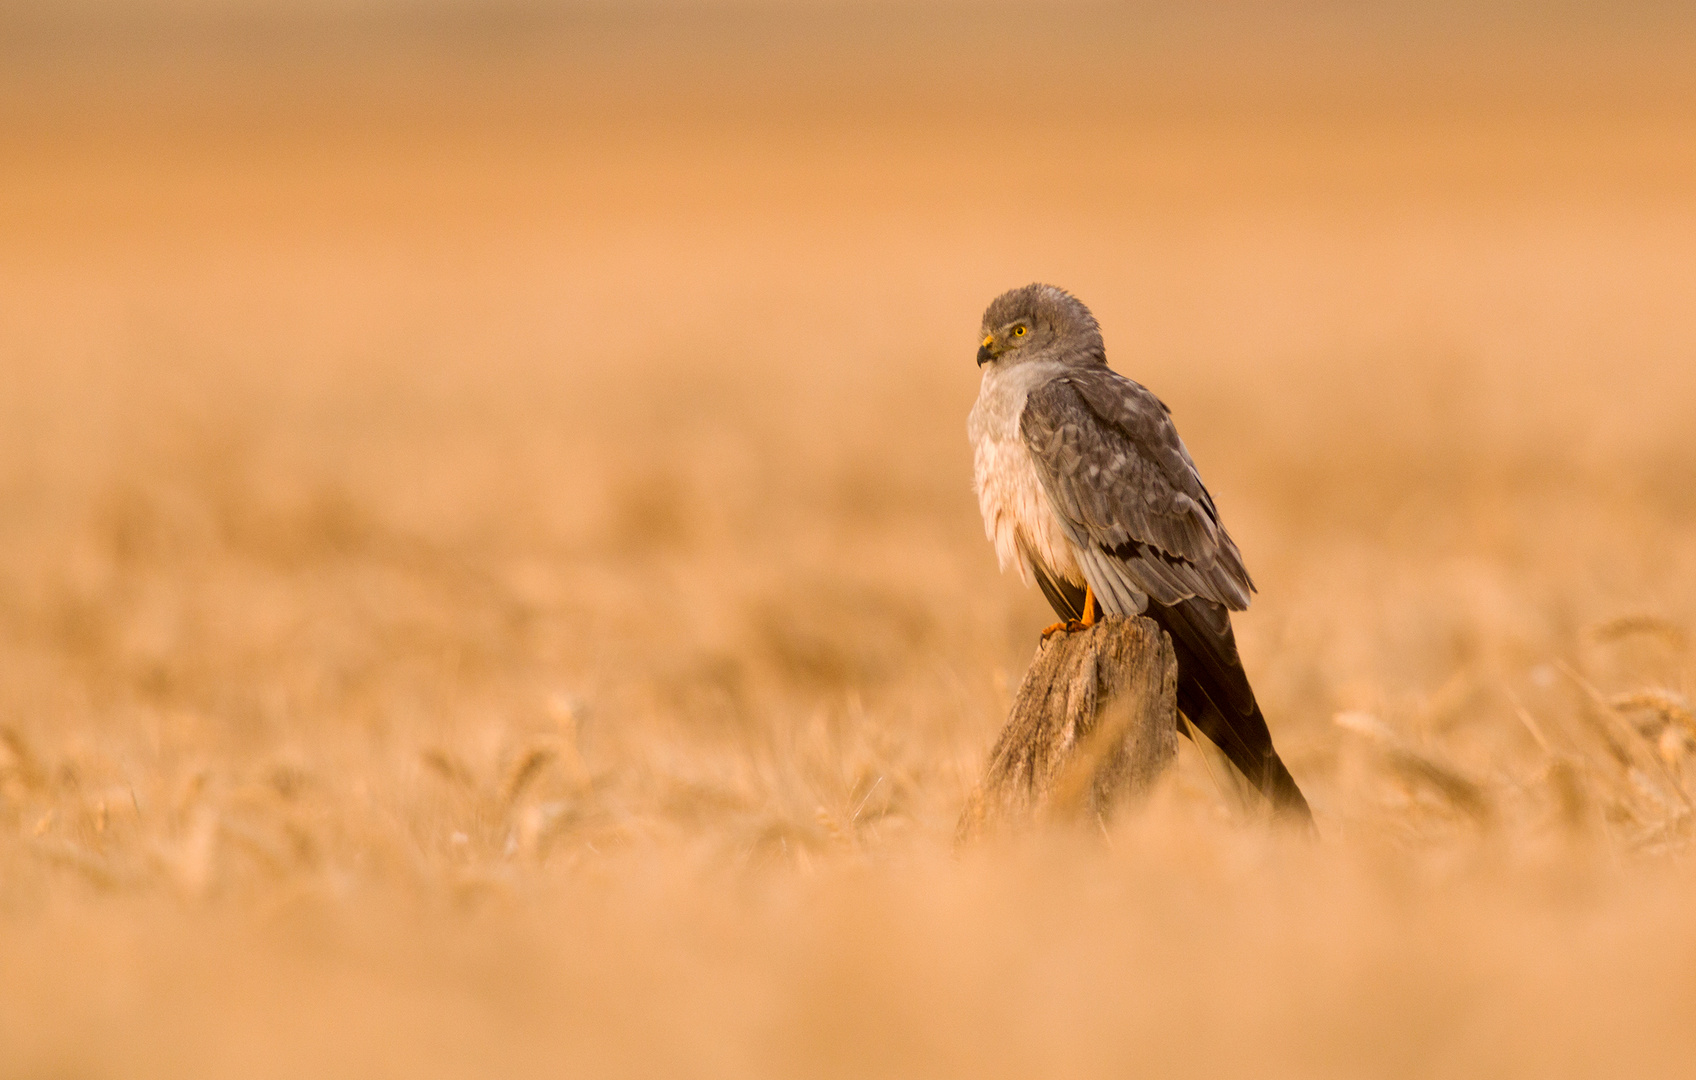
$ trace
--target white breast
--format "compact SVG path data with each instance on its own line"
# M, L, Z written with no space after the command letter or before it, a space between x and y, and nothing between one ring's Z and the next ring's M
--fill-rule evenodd
M1052 508L1018 426L1028 392L1064 370L1059 364L1025 363L1004 371L995 366L987 370L967 426L974 449L974 483L987 535L994 545L1001 568L1015 567L1026 585L1032 580L1031 559L1039 561L1054 576L1081 585L1084 581L1067 528Z

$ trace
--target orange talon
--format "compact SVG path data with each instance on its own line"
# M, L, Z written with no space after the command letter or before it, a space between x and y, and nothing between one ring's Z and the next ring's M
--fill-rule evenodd
M1053 623L1042 631L1041 636L1045 640L1058 632L1073 632L1088 629L1096 623L1099 615L1099 608L1092 591L1086 583L1086 593L1082 619L1068 619Z
M1057 632L1069 633L1087 629L1089 624L1073 619L1068 619L1051 625L1042 631L1042 637L1044 641Z

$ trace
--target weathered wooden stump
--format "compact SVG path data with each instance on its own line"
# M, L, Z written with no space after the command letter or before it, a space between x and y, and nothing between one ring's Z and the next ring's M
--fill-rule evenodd
M1177 755L1176 660L1170 638L1147 618L1104 617L1089 629L1058 633L1041 643L1013 702L1008 721L991 752L984 776L966 805L957 829L960 840L969 840L1001 824L1023 819L1085 817L1104 821L1118 803L1148 792Z

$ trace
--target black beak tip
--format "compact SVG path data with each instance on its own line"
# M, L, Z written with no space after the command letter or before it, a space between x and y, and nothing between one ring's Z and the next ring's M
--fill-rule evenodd
M977 352L977 366L981 366L993 359L993 356L987 346L981 346Z

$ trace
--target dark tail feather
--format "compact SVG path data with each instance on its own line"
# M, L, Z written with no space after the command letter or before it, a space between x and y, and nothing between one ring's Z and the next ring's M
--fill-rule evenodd
M1170 634L1179 666L1178 707L1272 803L1278 812L1312 824L1312 814L1307 802L1273 746L1269 729L1252 691L1238 654L1227 608L1194 598L1169 607L1150 602L1146 614Z
M1311 808L1272 745L1271 736L1238 655L1227 608L1199 599L1191 599L1169 607L1150 602L1145 613L1171 636L1179 668L1177 706L1210 739L1279 812L1312 824ZM1039 561L1032 560L1038 586L1061 619L1082 619L1086 590L1049 574ZM1180 724L1180 732L1188 737L1189 731Z
M1069 582L1050 575L1039 560L1030 559L1031 564L1039 587L1055 612L1063 620L1082 620L1086 603L1086 593L1084 589Z

